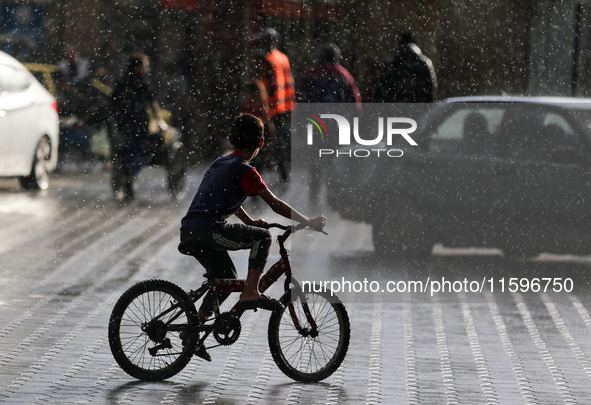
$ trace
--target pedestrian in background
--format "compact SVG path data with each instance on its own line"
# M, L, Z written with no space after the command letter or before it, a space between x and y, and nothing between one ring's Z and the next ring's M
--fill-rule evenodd
M355 81L349 71L339 63L341 59L341 51L335 43L329 43L323 46L319 54L317 63L306 70L299 87L298 101L304 103L354 103L354 108L350 109L340 105L338 111L349 117L361 113L361 96ZM310 196L312 201L317 201L319 196L321 182L323 178L323 160L315 158L308 164L310 183ZM349 111L341 111L344 107Z
M65 48L64 53L64 59L58 63L58 80L60 84L74 85L91 75L91 63L89 59L82 56L75 46L70 45Z
M427 103L432 102L436 99L437 91L436 75L431 60L421 52L420 48L416 45L414 35L409 29L400 33L399 45L394 54L386 58L374 93L376 102L417 103Z
M299 89L299 101L306 103L356 103L360 110L361 102L361 96L355 81L349 71L340 64L341 52L337 45L333 43L328 43L321 49L318 59L318 63L309 68L305 73L301 81Z
M126 66L126 62L128 58L116 41L109 41L104 49L105 55L102 65L105 70L104 77L104 83L112 88L121 77L125 71Z
M256 54L258 58L256 69L257 73L256 77L261 80L267 91L269 107L269 115L275 127L276 137L276 157L281 178L286 183L289 179L289 167L291 160L291 116L295 95L294 81L291 71L289 59L286 55L277 49L277 44L279 40L279 34L273 28L266 28L254 36L253 40Z
M58 64L56 83L58 105L62 121L60 128L59 160L57 169L61 170L65 160L74 160L78 164L89 158L90 146L90 132L82 123L88 101L85 97L85 91L92 72L92 65L89 59L82 56L75 46L69 45L64 50L64 58Z
M89 59L82 56L75 46L70 45L65 48L64 53L64 58L58 64L57 78L56 83L58 95L60 115L75 115L80 99L80 92L79 85L91 75L91 63Z
M155 97L155 93L149 78L150 65L148 56L142 53L133 53L129 59L125 73L116 84L112 97L112 103L115 120L119 136L113 148L116 152L117 157L121 160L121 165L123 181L122 188L116 191L116 198L122 200L130 200L134 198L133 187L133 182L143 166L149 162L150 143L149 138L149 109L151 109L161 130L166 130L167 126L162 117L161 111Z
M163 103L163 107L171 113L171 125L180 130L183 144L194 150L197 131L197 127L196 118L199 112L199 108L192 92L192 78L188 75L181 62L181 56L178 56L176 61L172 61L167 64L167 76L164 82L162 98Z

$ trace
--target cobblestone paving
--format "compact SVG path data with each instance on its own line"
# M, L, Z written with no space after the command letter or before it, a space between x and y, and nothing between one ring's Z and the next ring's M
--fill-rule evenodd
M123 207L110 202L105 176L95 174L93 191L86 195L62 178L51 193L68 193L64 198L0 192L0 403L13 404L151 404L164 403L193 404L445 404L591 404L591 306L587 283L591 273L588 261L526 264L526 271L542 269L564 277L577 275L577 290L572 293L482 293L477 300L463 293L408 296L396 301L376 296L358 301L344 295L351 322L352 336L349 352L343 365L333 376L318 384L299 384L285 377L274 363L267 348L267 312L247 312L243 318L241 338L231 347L210 349L214 360L210 364L194 358L181 373L167 381L151 383L137 381L125 374L114 362L106 338L109 313L121 293L135 282L150 278L165 278L189 289L201 284L203 275L192 260L176 252L178 223L188 201L172 206L166 198L138 201ZM440 256L423 264L430 275L453 264L456 268L465 262ZM474 268L475 277L504 262L498 259L472 258L467 267ZM371 266L388 268L392 272L384 276L403 278L417 267L369 261ZM354 240L330 238L324 244L347 246L368 238L366 227L359 226ZM339 259L333 265L345 274L354 273L360 259ZM143 191L158 193L159 185L145 185ZM247 256L237 255L236 263L244 263ZM271 261L278 256L274 250Z

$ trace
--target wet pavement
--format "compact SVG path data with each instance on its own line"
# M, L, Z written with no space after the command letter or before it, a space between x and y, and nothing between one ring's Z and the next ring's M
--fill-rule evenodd
M162 169L150 168L142 173L135 202L123 205L111 199L107 173L97 169L86 174L68 170L54 177L52 189L42 194L22 193L12 180L0 181L0 403L15 404L125 403L292 404L476 404L591 404L591 261L587 258L548 255L525 261L507 261L494 251L436 249L436 256L420 261L402 262L387 258L375 258L371 250L371 229L367 225L347 223L329 213L329 235L303 235L292 243L293 259L302 280L357 281L365 279L379 283L381 291L340 293L351 318L351 343L345 362L333 376L318 384L298 384L282 374L272 360L267 343L268 312L248 312L242 319L242 334L233 346L210 349L213 363L193 359L181 373L165 382L140 382L128 376L116 364L108 347L107 324L111 309L123 291L136 282L151 278L167 279L187 289L195 288L203 282L202 271L193 259L177 253L179 222L190 201L191 193L176 203L167 194ZM422 292L390 293L382 291L389 281L400 287L417 280L432 287L444 280L467 280L468 284L480 283L485 288L469 291L434 292L432 288ZM535 278L563 282L572 278L572 292L530 292ZM292 187L277 193L307 210L311 209L304 187L294 180ZM195 168L189 175L188 188L194 191L204 171ZM248 210L272 220L277 219L259 204L249 204ZM509 279L526 280L529 287L509 292ZM241 274L245 274L246 253L233 255ZM278 256L275 246L269 262Z

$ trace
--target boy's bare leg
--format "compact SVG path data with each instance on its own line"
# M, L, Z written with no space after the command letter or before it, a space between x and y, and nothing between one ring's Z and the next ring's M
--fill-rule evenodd
M259 281L262 275L262 271L254 269L249 269L248 272L244 288L240 296L240 301L255 301L260 298L260 294L258 290Z
M203 344L196 348L195 355L207 361L212 361L211 355L207 351ZM198 312L198 318L201 324L205 323L210 315L200 310ZM180 331L179 338L184 341L190 336L188 331ZM198 334L198 335L200 339L200 334ZM183 341L183 347L185 344Z
M206 313L200 310L198 312L198 318L201 324L204 324L207 320L209 318L209 314Z
M201 324L203 324L206 322L210 315L206 313L203 311L199 310L198 313L198 319ZM179 335L179 338L183 340L187 339L189 335L189 332L187 331L181 331Z
M240 296L240 300L242 303L242 309L253 309L260 308L273 311L279 311L284 309L283 304L277 300L260 294L258 287L262 272L262 271L254 269L249 269L243 290Z

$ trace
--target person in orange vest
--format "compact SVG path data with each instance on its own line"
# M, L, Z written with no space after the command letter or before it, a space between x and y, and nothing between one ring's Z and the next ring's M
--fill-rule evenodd
M289 167L291 160L291 114L295 96L294 80L291 71L289 59L286 55L277 49L277 44L279 40L279 34L272 28L265 28L253 37L255 52L258 57L257 78L261 80L267 91L269 108L268 114L274 125L276 137L275 143L276 149L275 153L281 178L286 183L289 179Z

